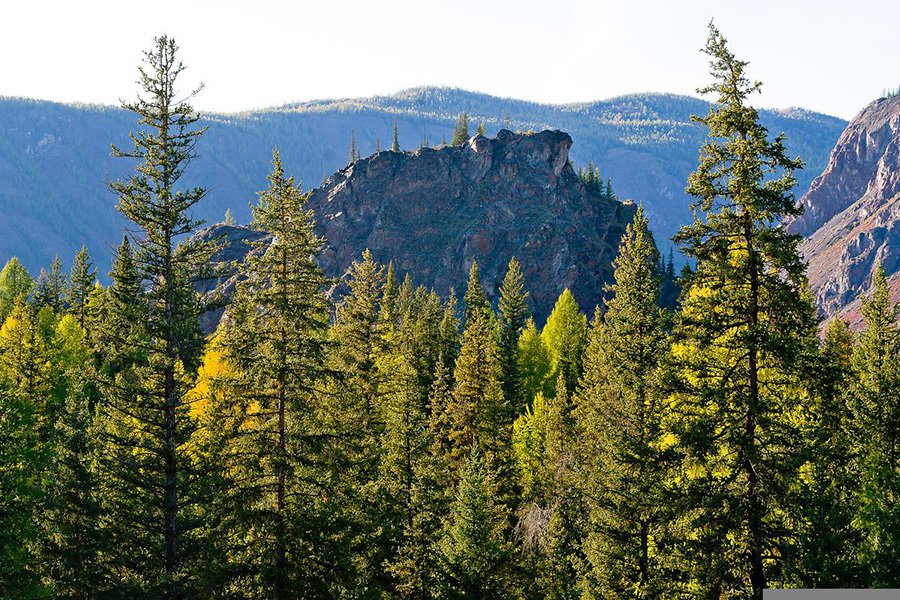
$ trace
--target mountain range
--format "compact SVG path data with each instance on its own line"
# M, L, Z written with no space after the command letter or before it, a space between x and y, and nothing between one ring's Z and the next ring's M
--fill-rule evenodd
M852 120L835 145L825 169L812 183L809 191L799 201L805 212L787 226L790 231L804 236L802 250L808 262L808 277L818 305L826 316L838 314L856 326L860 321L858 296L870 287L874 271L880 265L884 267L895 298L900 294L900 163L900 95L878 99L867 106Z
M389 146L395 122L402 149L411 150L450 139L457 115L467 111L473 124L483 122L490 137L503 128L521 132L556 129L568 132L573 140L570 156L576 168L592 161L608 179L620 198L643 202L663 251L680 225L690 219L690 199L683 193L687 177L696 164L698 149L707 133L689 117L708 112L709 103L697 98L664 94L627 95L599 102L545 105L446 88L415 88L391 96L306 102L244 113L205 115L201 124L209 127L198 147L198 156L184 178L184 184L209 187L209 197L198 207L197 216L211 222L221 221L227 208L241 221L246 221L257 191L264 187L273 147L279 149L287 171L313 188L347 165L351 136L363 156ZM137 128L133 114L107 106L75 105L0 97L0 211L0 256L18 255L33 272L59 254L65 262L85 243L104 272L125 225L114 209L115 199L106 182L127 175L134 166L127 160L110 158L110 145L127 146L129 132ZM800 195L826 166L831 149L847 124L840 119L799 109L761 111L762 120L773 134L785 132L790 153L803 157L807 167L798 174Z

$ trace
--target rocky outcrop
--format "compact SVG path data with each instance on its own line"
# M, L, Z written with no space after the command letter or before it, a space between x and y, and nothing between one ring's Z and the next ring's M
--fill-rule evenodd
M878 264L883 264L889 276L900 272L900 137L900 97L878 99L864 109L849 125L832 152L827 168L812 184L810 190L800 201L806 212L787 226L790 231L805 235L802 250L809 263L808 276L818 304L826 315L836 314L853 303L856 298L870 286L872 273Z
M417 153L384 151L357 161L338 172L311 193L309 206L315 211L317 232L328 241L319 261L328 275L340 277L367 247L376 260L384 263L393 260L398 273L408 272L415 282L447 295L452 288L462 293L472 262L477 260L485 289L495 299L510 257L520 260L535 317L545 319L562 289L570 288L584 310L589 311L602 300L603 286L611 280L613 259L626 225L633 218L634 204L604 200L582 185L567 158L572 142L570 135L555 130L523 135L501 130L495 138L475 136L463 147L422 148ZM198 235L240 240L251 234L248 229L216 225Z

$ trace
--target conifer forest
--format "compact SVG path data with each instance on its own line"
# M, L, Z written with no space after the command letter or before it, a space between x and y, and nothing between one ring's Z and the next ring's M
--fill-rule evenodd
M441 294L417 284L416 276L363 251L340 282L326 275L316 260L325 245L304 191L272 148L270 172L252 203L251 229L264 233L242 261L219 261L221 242L192 235L204 225L194 217L209 189L184 184L204 129L180 78L184 69L178 45L166 35L153 40L140 67L136 90L123 90L135 125L110 150L131 172L105 189L128 224L107 275L85 249L52 262L33 277L16 257L7 257L0 281L0 598L543 599L761 598L764 588L900 588L900 325L883 268L861 299L862 328L820 317L810 290L799 238L781 225L801 215L794 174L805 164L762 124L752 101L759 87L712 24L704 52L711 69L702 92L713 104L695 122L708 134L686 186L695 216L675 237L680 273L658 247L641 204L621 238L601 306L580 306L565 288L545 322L531 316L521 260L512 255L495 299L485 290L476 260L456 293ZM612 182L592 163L580 167L581 182L607 200L619 202ZM450 145L467 144L470 122L463 112ZM221 314L211 329L201 326L208 314ZM390 151L402 153L395 125ZM355 139L349 160L360 158Z

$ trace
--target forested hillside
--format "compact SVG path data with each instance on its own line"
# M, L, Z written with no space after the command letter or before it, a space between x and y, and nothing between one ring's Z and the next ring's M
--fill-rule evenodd
M799 162L782 138L768 131L750 101L758 88L712 23L707 44L713 105L700 116L696 166L684 182L697 210L675 239L691 266L681 271L678 303L665 303L675 268L661 257L644 207L630 208L601 307L581 306L566 288L540 328L529 313L525 276L533 256L501 256L505 268L496 303L488 298L478 261L472 261L461 302L400 274L391 259L360 250L336 294L318 259L328 248L314 224L342 201L333 187L317 210L276 149L256 159L269 164L242 238L250 251L230 253L192 217L213 195L199 180L191 158L211 133L179 91L178 46L168 37L157 38L142 67L138 100L124 106L131 121L112 141L121 176L109 184L125 229L105 286L86 247L77 252L68 273L56 259L34 278L17 258L8 258L0 281L0 598L313 598L374 599L760 598L768 587L900 587L900 325L882 268L875 269L873 291L861 299L862 332L834 319L821 340L797 237L779 225L803 213L794 196ZM510 139L534 150L535 136L478 137L467 151L462 118L443 158L465 153L477 166ZM617 206L592 175L583 171L579 200ZM214 309L225 312L210 336L203 333L200 319ZM563 178L575 175L561 154L548 152ZM564 133L544 134L565 145Z
M690 218L689 199L684 192L684 182L696 163L696 149L704 137L703 129L690 122L690 114L704 114L708 104L696 98L659 94L631 95L593 103L552 106L505 99L453 89L418 88L387 97L319 101L232 115L205 115L202 123L210 127L197 146L198 157L185 176L188 183L209 186L209 197L197 209L197 216L213 223L221 220L229 207L240 222L249 220L249 207L268 168L265 158L274 146L279 148L285 165L308 190L318 186L325 177L347 165L352 137L361 157L390 147L395 122L401 149L414 151L424 143L434 146L451 141L454 124L460 114L467 111L474 131L480 121L490 137L503 128L521 131L555 129L569 132L574 140L571 155L576 168L592 162L599 166L602 178L611 178L619 197L643 202L664 252L670 247L669 238ZM124 143L133 119L121 109L6 98L0 103L0 207L8 217L0 226L0 252L19 256L32 271L58 255L67 256L84 243L105 269L125 225L112 209L116 200L104 187L105 182L125 174L125 168L109 156L109 143ZM826 164L828 154L846 123L838 119L801 110L762 111L763 120L773 133L786 132L791 153L803 156L808 164L797 176L801 193Z

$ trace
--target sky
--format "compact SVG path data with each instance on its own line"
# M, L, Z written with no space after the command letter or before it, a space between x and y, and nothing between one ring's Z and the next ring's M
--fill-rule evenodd
M155 36L165 33L176 39L186 66L185 85L205 84L194 105L202 111L233 112L314 99L389 94L414 86L443 85L538 102L560 103L599 100L637 91L691 94L709 81L706 58L698 51L705 42L709 20L713 19L738 57L750 62L748 75L763 82L763 91L754 102L761 107L801 107L849 119L886 89L900 87L900 2L893 0L359 0L229 1L194 0L137 2L125 0L17 0L4 4L0 20L0 95L74 102L117 104L136 95L136 67Z

